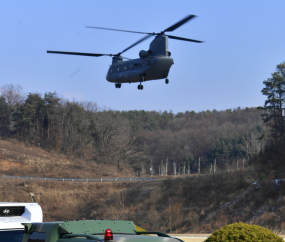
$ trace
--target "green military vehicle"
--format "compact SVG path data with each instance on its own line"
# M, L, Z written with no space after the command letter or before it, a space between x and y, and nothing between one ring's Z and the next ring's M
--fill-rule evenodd
M110 241L119 242L177 242L181 240L160 232L145 232L137 231L133 221L107 220L88 220L86 221L71 221L55 222L33 223L22 223L25 227L25 231L22 242L112 242ZM148 236L149 234L158 236Z

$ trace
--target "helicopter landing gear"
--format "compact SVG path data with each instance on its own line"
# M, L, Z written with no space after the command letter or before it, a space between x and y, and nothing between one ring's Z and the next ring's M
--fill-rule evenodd
M140 86L139 84L138 86L138 90L143 90L143 85L141 85L142 82L144 82L144 75L141 75Z
M115 88L121 88L121 83L116 83L115 86Z
M138 90L143 90L143 85L139 84L141 85L138 85Z
M167 84L169 83L169 79L167 77L165 80L166 85Z

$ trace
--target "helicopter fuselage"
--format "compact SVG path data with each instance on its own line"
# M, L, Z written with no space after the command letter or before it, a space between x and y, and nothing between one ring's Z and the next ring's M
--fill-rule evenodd
M170 68L174 63L172 58L168 56L147 56L147 57L135 59L131 60L123 61L123 59L119 57L113 57L119 59L116 63L112 64L109 69L106 77L107 81L114 83L128 83L141 82L141 78L143 75L145 81L163 79L167 77L169 72Z
M168 50L168 37L162 35L158 35L150 44L148 51L141 51L139 54L140 58L124 61L121 56L113 56L112 64L109 69L106 77L107 81L119 84L122 83L129 83L146 81L167 78L170 68L174 64L173 60L170 56L170 52Z

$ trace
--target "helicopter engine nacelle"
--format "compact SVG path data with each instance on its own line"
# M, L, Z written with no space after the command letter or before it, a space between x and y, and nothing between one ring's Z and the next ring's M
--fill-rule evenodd
M143 58L148 56L152 54L152 51L150 50L147 51L141 50L139 53L140 58Z

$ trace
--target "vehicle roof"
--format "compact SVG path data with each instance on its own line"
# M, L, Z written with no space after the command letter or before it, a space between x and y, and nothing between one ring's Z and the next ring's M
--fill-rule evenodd
M150 233L154 233L160 236L153 236L141 235L137 233L135 225L132 221L110 220L84 220L80 221L61 221L55 222L33 223L25 223L25 234L23 240L25 242L27 242L29 238L29 234L31 234L34 232L46 233L46 241L68 242L72 241L76 242L89 241L83 236L87 234L96 236L100 241L104 240L104 233L106 229L111 229L114 237L113 241L116 242L178 242L178 239L169 236L169 237L159 235L159 232L147 232ZM65 235L73 235L76 237L71 240Z
M29 229L29 233L34 232L32 231L39 232L50 232L51 229L54 229L55 226L60 227L59 232L64 234L68 233L79 234L104 234L106 229L111 229L115 233L136 234L136 227L132 221L110 220L84 220L82 221L61 221L55 222L35 223L25 224Z

